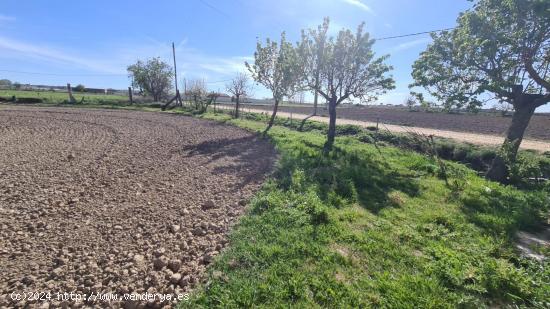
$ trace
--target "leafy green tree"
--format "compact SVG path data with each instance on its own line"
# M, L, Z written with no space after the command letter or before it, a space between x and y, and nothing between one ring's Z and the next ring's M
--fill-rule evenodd
M487 176L491 180L503 182L507 179L508 171L507 162L514 162L525 131L536 108L550 102L550 0L479 0L473 8L461 14L457 20L458 24L454 30L432 35L434 41L413 65L413 74L416 86L423 86L433 95L448 105L476 107L481 105L483 98L493 96L498 100L512 104L515 111L502 149L508 149L507 159L500 154L496 157Z
M168 96L168 92L172 89L172 84L173 72L171 66L164 62L159 57L148 59L147 62L138 61L135 64L128 66L127 70L131 79L132 77L132 86L142 90L146 94L152 96L154 101L159 101Z
M20 90L22 86L22 84L18 82L14 82L13 85L14 89L16 90Z
M325 18L324 22L317 30L303 31L299 47L300 61L304 67L303 79L306 86L310 89L317 92L328 101L329 113L329 127L324 152L331 151L334 142L336 131L336 109L338 105L347 100L353 98L368 102L375 99L377 95L384 93L386 90L395 88L393 78L386 74L393 68L384 62L390 56L375 57L372 47L375 41L371 39L369 34L363 31L364 23L359 26L355 35L349 30L341 30L336 38L316 35L320 33L328 33L329 19Z
M86 89L84 85L81 84L77 85L74 89L75 91L80 92L85 92L85 88Z
M12 84L12 82L8 79L1 79L0 82L0 87L11 88Z
M281 35L280 43L266 39L265 47L258 41L253 64L245 63L253 78L256 82L264 86L272 92L274 103L273 113L265 130L266 133L272 126L274 122L280 102L286 97L290 97L296 93L299 89L302 70L296 49L286 40L284 31Z

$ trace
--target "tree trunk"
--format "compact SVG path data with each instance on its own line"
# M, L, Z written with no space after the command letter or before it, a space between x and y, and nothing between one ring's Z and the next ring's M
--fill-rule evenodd
M240 100L240 96L236 96L236 105L235 114L235 118L239 118Z
M272 115L268 124L268 125L264 131L264 135L268 132L273 125L274 123L275 118L277 113L279 101L278 99L275 99L274 107Z
M326 154L331 151L334 143L336 132L336 110L337 102L335 98L331 98L329 101L329 127L327 135L327 140L324 146L324 153Z
M507 132L506 138L502 147L501 153L496 156L489 171L486 176L489 180L497 181L503 183L508 179L508 168L507 163L514 162L516 158L520 145L523 139L526 128L527 128L537 106L532 102L520 102L514 105L515 111L512 117L512 122ZM504 151L509 151L505 155Z
M298 131L302 131L303 129L304 124L305 126L306 121L312 117L317 115L318 97L318 93L315 89L314 96L314 105L312 114L303 119L299 127Z

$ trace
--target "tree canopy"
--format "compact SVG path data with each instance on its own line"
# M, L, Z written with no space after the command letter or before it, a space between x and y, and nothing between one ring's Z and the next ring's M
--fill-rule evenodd
M431 95L442 101L445 107L450 108L454 107L474 109L480 107L484 100L494 98L512 103L516 96L513 91L520 91L525 94L541 95L537 102L539 106L549 102L548 93L550 89L549 74L550 52L550 2L545 0L482 0L475 4L473 8L461 14L457 20L458 25L454 30L432 35L434 41L413 65L414 86L424 86Z
M159 58L152 58L144 62L140 60L135 64L128 66L127 70L132 81L132 85L138 88L147 94L152 96L155 101L159 101L167 96L169 91L172 89L172 84L173 72L171 66L164 62Z
M487 178L500 181L505 181L507 165L514 162L525 131L536 108L550 102L550 0L480 0L469 10L460 15L455 29L432 35L434 41L413 65L414 86L424 86L431 95L441 100L447 108L458 107L478 108L487 97L510 103L515 111L502 150L506 149L506 156L502 155L497 156Z
M6 87L10 87L12 86L12 82L8 79L0 79L0 86Z
M300 80L302 77L302 67L297 54L296 50L293 45L286 40L285 34L283 31L279 43L266 38L265 47L258 41L254 58L254 63L250 64L247 61L245 64L254 80L271 91L275 103L271 119L266 130L267 131L272 125L277 112L278 105L283 98L292 96L299 90Z
M387 73L393 68L385 63L389 56L387 55L376 58L372 48L375 42L364 29L364 23L359 25L355 34L348 30L341 30L336 37L328 37L329 19L325 18L324 23L315 30L302 31L302 37L298 47L301 62L304 67L303 82L307 88L316 91L328 101L330 118L327 142L325 149L330 151L335 137L336 106L347 100L356 99L364 102L374 100L377 96L394 87L394 80Z

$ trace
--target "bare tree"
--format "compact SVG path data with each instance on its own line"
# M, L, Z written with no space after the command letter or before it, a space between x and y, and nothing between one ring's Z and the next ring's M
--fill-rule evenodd
M283 31L279 44L267 38L265 47L258 41L256 51L254 55L254 64L245 63L251 73L254 80L265 87L272 92L274 103L273 113L264 132L265 133L272 127L277 113L279 103L286 97L291 97L295 92L299 90L301 76L303 71L296 49L290 43L286 41L285 34Z
M195 107L195 109L199 109L200 101L203 98L207 95L208 91L206 86L206 82L202 79L197 79L193 80L189 80L186 87L185 94L186 97L190 97L193 101L193 103Z
M250 90L249 80L247 75L243 73L239 73L230 83L226 85L226 90L230 93L235 97L236 101L235 112L234 117L237 118L239 117L240 99L242 96L246 96Z
M331 37L324 41L319 41L313 31L302 33L302 39L299 45L300 61L304 66L304 72L303 76L305 84L311 89L317 92L328 101L330 119L327 140L324 148L325 154L331 150L334 142L336 131L336 107L346 100L354 98L364 101L369 101L375 99L377 95L384 93L386 90L395 88L393 79L385 74L393 68L384 63L388 56L384 56L375 59L372 49L374 42L367 33L363 31L364 23L358 27L355 35L349 30L341 30L335 40ZM324 22L318 29L318 33L328 33L329 19L325 18Z
M413 111L413 109L417 104L416 98L412 95L410 95L406 98L405 103L406 107L407 106L409 111Z
M291 102L299 104L304 104L305 98L305 93L303 91L299 91L301 92L298 92L291 98Z

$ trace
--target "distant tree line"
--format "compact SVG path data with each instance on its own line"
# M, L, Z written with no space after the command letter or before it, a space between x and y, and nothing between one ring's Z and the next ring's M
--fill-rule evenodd
M11 80L7 79L0 79L0 88L14 89L17 90L21 89L22 85L21 83L17 82L12 82Z

